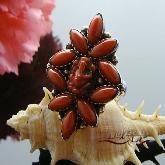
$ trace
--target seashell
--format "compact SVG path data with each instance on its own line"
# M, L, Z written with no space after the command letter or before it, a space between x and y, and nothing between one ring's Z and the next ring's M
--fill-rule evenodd
M164 149L163 145L160 140L158 136L164 134L165 134L165 117L159 116L158 112L160 108L159 106L156 111L153 115L145 115L141 113L143 108L144 102L141 103L135 112L128 111L127 108L119 103L119 99L113 100L107 103L104 107L104 113L101 113L98 119L97 127L93 128L88 126L86 129L80 129L76 132L74 132L68 140L62 139L61 134L61 121L59 120L58 113L49 110L48 105L53 98L52 93L48 89L44 88L45 96L39 104L32 104L28 105L27 109L23 111L18 112L17 115L13 115L12 118L7 121L7 124L13 128L20 133L22 139L29 139L31 146L31 152L37 149L42 148L49 150L52 158L51 165L55 165L56 161L63 159L67 159L72 161L80 165L124 165L126 161L130 161L137 165L142 165L135 153L136 145L137 142L144 142L147 137L153 137L159 145ZM75 118L71 114L71 118ZM74 125L74 121L72 124Z

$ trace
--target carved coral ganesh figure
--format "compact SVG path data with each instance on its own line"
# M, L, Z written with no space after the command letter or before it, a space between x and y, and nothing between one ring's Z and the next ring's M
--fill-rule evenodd
M49 109L59 112L61 116L62 120L62 135L64 139L69 138L72 133L81 126L85 125L96 126L99 113L102 106L109 101L113 99L123 91L123 87L120 75L114 65L117 63L115 53L117 49L118 44L116 39L112 39L110 35L104 32L103 23L103 19L101 14L97 14L90 23L89 28L86 28L80 31L72 29L70 32L70 36L71 44L67 44L67 49L59 52L52 56L49 62L47 71L48 77L55 87L55 91L56 91L54 99L49 103Z
M69 76L68 86L68 90L73 93L78 95L82 96L89 91L87 90L90 89L92 85L91 82L92 79L94 75L96 69L95 65L91 64L91 62L89 58L85 57L81 57L80 60L76 60L73 62L72 69Z

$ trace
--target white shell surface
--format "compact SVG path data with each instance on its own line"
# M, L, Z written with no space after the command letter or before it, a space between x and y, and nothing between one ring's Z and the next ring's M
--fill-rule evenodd
M140 112L143 108L144 103L140 104L135 112L128 111L125 106L120 105L119 102L114 100L106 104L104 108L104 113L100 114L98 122L98 126L94 128L90 127L80 129L76 132L66 141L62 139L61 134L61 122L59 118L58 113L50 111L48 108L48 104L53 97L51 93L48 89L44 88L45 96L39 104L30 104L25 111L21 111L19 112L6 122L7 124L14 128L16 131L20 132L22 139L29 139L31 144L31 152L39 148L44 148L49 150L51 154L52 159L51 164L53 165L59 160L63 159L67 159L72 161L80 165L94 165L92 164L101 165L123 165L125 162L130 161L137 165L141 165L140 161L137 157L135 153L136 144L135 141L141 141L148 137L153 137L162 148L163 146L158 136L165 133L165 117L159 117L156 111L153 115L144 115Z

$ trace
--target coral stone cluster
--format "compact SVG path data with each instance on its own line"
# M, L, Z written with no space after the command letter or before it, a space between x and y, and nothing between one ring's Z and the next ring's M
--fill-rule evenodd
M89 27L84 29L80 31L73 29L70 32L70 39L71 43L66 46L66 50L61 51L56 53L50 58L47 70L47 74L49 79L53 84L55 88L54 93L55 96L48 106L52 111L59 112L62 119L62 127L61 131L63 139L68 139L76 129L80 128L83 126L96 126L97 122L101 109L105 103L114 99L116 96L121 94L124 89L122 82L121 77L115 66L117 62L115 54L118 44L116 39L111 38L111 36L104 31L103 23L103 19L101 14L97 14L92 20L89 25Z

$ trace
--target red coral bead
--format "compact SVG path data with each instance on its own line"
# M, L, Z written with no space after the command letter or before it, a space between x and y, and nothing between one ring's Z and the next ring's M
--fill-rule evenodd
M115 88L111 87L102 87L100 88L99 88L95 91L92 93L90 97L93 102L100 103L105 103L115 98L118 92L119 91Z
M113 39L107 39L103 41L94 47L89 54L93 57L102 57L110 53L112 53L115 48L116 48L117 44L117 40Z
M54 98L53 99L50 103L49 102L48 108L54 111L59 111L64 109L65 108L69 107L71 104L73 100L72 96L68 94L63 94Z
M76 49L78 51L83 54L87 54L88 53L87 46L87 41L84 35L79 32L80 31L75 30L71 30L70 33L70 39L73 45Z
M76 126L76 112L74 111L69 111L64 117L62 121L62 126L61 130L63 139L65 140L69 138L75 130Z
M55 54L50 58L50 62L52 65L59 66L68 64L70 62L75 59L75 55L73 51L69 50L64 50L66 51L62 51L58 52Z
M47 73L48 75L49 80L54 84L57 89L61 91L66 89L66 85L65 80L61 73L60 74L57 70L49 69Z
M97 118L95 110L93 109L92 108L89 103L86 103L88 102L82 100L78 100L78 111L81 117L85 122L87 125L94 126L97 124Z
M121 83L121 78L119 73L115 67L114 68L113 64L103 61L100 61L99 63L99 67L100 71L105 78L109 81L116 85Z
M101 14L97 14L92 20L90 23L88 31L88 43L91 44L95 44L100 38L102 34L103 30L103 19Z

